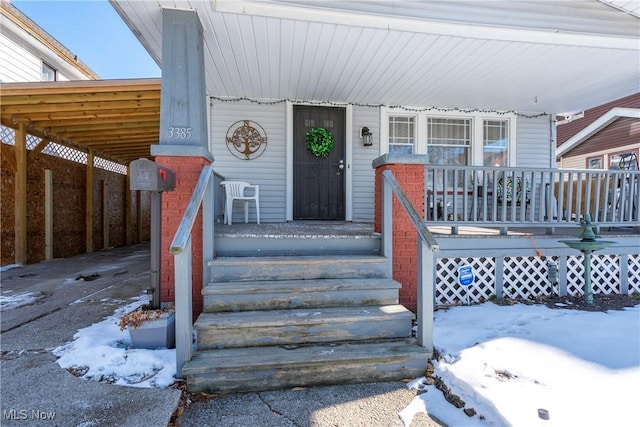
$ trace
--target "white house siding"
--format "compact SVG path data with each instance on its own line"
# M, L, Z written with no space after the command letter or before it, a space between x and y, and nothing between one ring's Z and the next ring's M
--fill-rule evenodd
M373 222L374 214L374 193L375 187L374 182L375 176L375 172L372 166L372 160L380 156L380 112L379 108L353 106L353 133L352 137L353 143L352 171L353 175L352 183L353 189L353 222ZM373 134L373 145L367 147L363 146L359 130L363 127L368 127Z
M516 130L517 134L516 138L517 142L516 151L516 166L520 167L537 168L548 168L555 167L555 162L554 155L551 148L555 141L552 141L552 124L548 115L535 118L518 117Z
M0 67L0 81L7 83L12 82L40 81L42 68L40 59L18 44L4 34L0 34L0 56L2 59Z
M246 181L260 186L260 200L261 222L284 222L286 218L285 207L285 163L286 157L285 126L286 108L284 103L269 105L260 105L247 102L224 102L214 101L211 107L210 124L211 137L210 142L210 149L214 157L214 170L229 180L237 180ZM261 156L252 160L243 160L233 156L226 146L226 135L229 127L239 120L250 120L259 124L264 128L268 138L267 147ZM240 203L235 203L234 221L244 221L244 213ZM255 222L255 209L250 202L249 217L249 222Z

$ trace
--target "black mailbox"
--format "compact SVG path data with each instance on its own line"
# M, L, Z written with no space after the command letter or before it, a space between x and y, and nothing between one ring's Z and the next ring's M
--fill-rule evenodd
M130 162L130 190L144 190L161 192L164 191L172 191L175 187L175 172L168 168L161 166L150 160L143 158Z

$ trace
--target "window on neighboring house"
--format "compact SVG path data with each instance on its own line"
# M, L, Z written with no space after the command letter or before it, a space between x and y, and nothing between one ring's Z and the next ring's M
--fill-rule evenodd
M415 117L407 116L389 116L389 153L413 154L415 151Z
M42 64L42 81L57 81L57 70L52 67L44 62Z
M508 166L508 151L509 143L508 120L483 120L483 166L501 167Z
M593 157L587 159L587 168L590 169L603 169L603 158L601 157Z
M470 160L470 153L472 134L472 119L460 118L443 118L427 117L427 154L429 159L429 163L436 165L468 165Z

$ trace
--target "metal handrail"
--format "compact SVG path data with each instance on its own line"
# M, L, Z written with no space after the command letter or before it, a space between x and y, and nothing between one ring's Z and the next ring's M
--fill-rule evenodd
M392 227L393 221L392 194L396 196L398 201L409 217L418 235L419 240L418 251L417 309L417 331L416 336L418 344L433 353L433 324L435 269L436 265L436 254L439 250L439 245L433 235L426 226L396 179L392 171L386 170L381 173L383 178L382 195L382 219L383 255L390 259L393 266L392 255Z
M193 324L192 301L192 258L191 251L192 231L198 212L202 206L203 216L203 236L213 236L214 201L212 180L213 172L213 166L205 166L201 171L200 176L170 246L170 251L174 256L175 315L176 361L176 377L182 378L182 366L192 358ZM213 242L207 247L208 239L204 238L203 257L205 261L213 255ZM207 268L203 264L203 281L207 280Z

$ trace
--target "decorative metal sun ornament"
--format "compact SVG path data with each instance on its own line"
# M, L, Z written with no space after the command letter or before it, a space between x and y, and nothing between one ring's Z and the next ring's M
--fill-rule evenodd
M231 125L228 130L226 136L226 142L228 150L236 157L245 160L251 160L259 157L266 150L267 144L267 135L263 128L257 123L250 120L241 120Z

